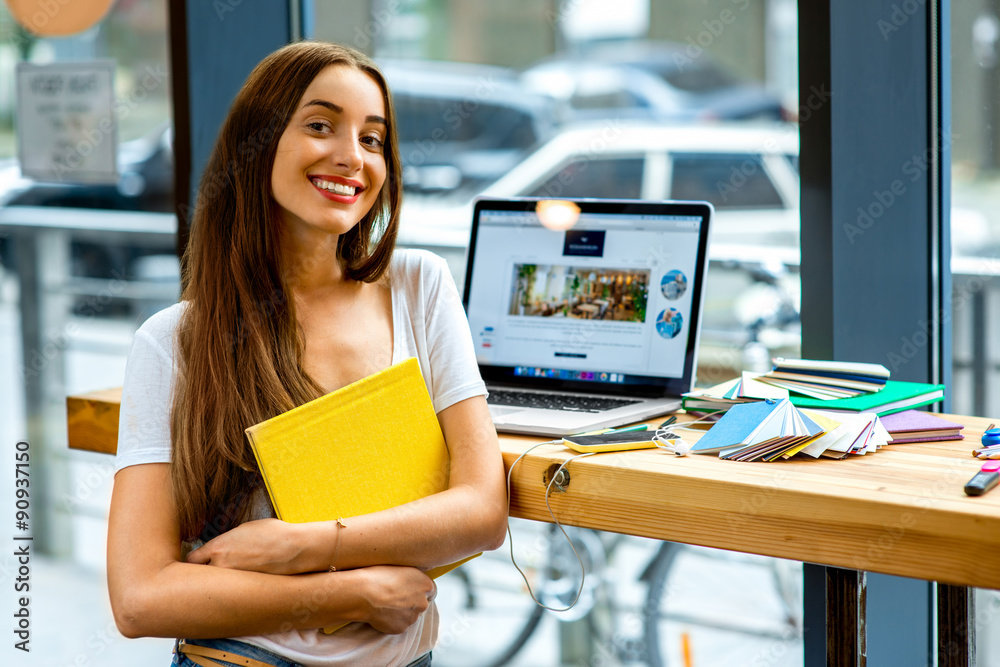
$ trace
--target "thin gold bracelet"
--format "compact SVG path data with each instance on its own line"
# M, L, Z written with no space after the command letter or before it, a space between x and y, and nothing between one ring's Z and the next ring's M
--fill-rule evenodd
M329 572L336 572L337 570L335 564L340 542L340 536L341 530L347 527L346 523L342 518L338 517L336 521L338 527L335 540L335 544L329 568Z

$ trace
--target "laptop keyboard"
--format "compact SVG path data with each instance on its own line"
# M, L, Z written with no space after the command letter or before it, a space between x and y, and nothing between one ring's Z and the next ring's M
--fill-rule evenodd
M640 401L625 399L601 398L504 390L492 390L489 395L488 402L493 405L549 409L596 413L634 404Z

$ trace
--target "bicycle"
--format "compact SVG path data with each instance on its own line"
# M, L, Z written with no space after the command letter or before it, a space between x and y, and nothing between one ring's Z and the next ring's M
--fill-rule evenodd
M640 664L667 667L679 633L671 624L696 625L785 641L801 637L801 608L794 568L777 568L782 561L737 555L680 544L571 527L565 528L584 564L585 582L576 604L568 611L554 614L533 602L519 577L520 586L511 586L511 567L486 554L439 580L439 601L460 608L458 627L467 629L481 623L490 629L465 640L471 647L455 651L462 634L445 625L441 648L434 650L437 663L503 667L519 657L532 639L538 638L541 625L546 618L583 622L602 654L611 655L622 664ZM770 568L773 585L785 610L782 627L768 628L724 618L699 616L674 608L672 576L676 576L678 556L691 555L742 563L755 562ZM540 601L551 607L565 608L578 593L580 562L556 526L516 520L518 559Z

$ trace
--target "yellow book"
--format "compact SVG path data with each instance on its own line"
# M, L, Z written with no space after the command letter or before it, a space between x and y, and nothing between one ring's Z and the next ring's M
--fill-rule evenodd
M296 523L345 519L394 507L444 490L448 487L450 458L440 426L416 359L412 358L246 429L276 515L280 520ZM434 579L469 559L438 567L426 572ZM329 633L343 626L323 629Z

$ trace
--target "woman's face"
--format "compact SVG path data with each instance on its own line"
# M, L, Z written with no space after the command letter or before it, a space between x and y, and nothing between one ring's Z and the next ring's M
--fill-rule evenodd
M340 235L347 232L365 216L376 201L386 177L386 163L383 148L388 136L385 102L379 85L367 73L346 65L331 65L322 70L309 85L278 142L271 180L272 195L279 207L286 230L293 233L314 230Z

